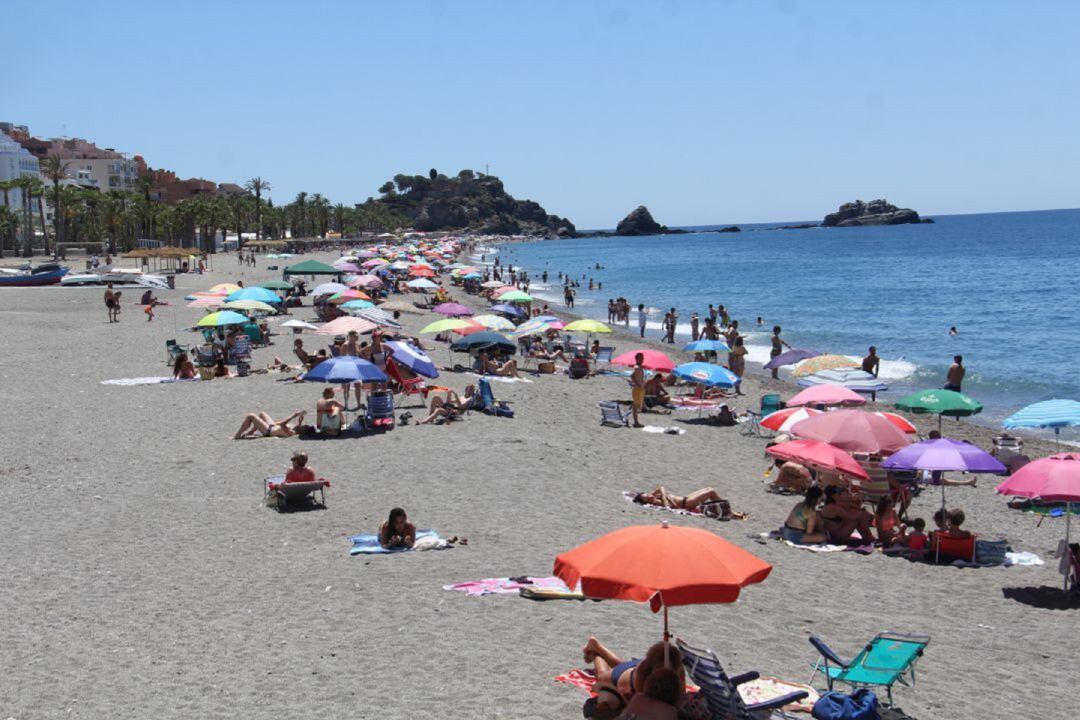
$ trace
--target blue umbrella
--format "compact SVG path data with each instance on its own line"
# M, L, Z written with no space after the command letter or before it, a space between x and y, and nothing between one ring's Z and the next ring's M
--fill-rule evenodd
M1080 425L1080 402L1067 399L1053 399L1035 403L1023 408L1007 418L1002 426L1009 429L1022 428L1053 428L1056 442L1062 427L1071 427Z
M701 362L689 362L675 367L672 372L676 377L695 383L715 387L734 387L742 381L739 377L727 369L719 365Z
M701 339L690 343L683 347L683 351L700 352L730 352L729 346L722 341L718 340Z
M369 301L361 299L355 299L343 303L340 307L346 310L356 310L375 307L373 303Z
M463 276L462 279L467 280L473 280L480 279L481 275L477 273L470 273Z
M818 356L822 354L816 351L804 348L794 348L777 355L764 365L764 369L774 369L782 366L795 364L803 360Z
M353 356L340 356L325 360L314 367L303 376L304 381L314 381L338 384L346 384L358 382L387 382L387 377L379 368L369 361Z
M259 287L245 287L231 293L226 297L226 301L231 302L241 300L254 300L267 303L280 303L281 299L277 294L265 288Z
M429 378L438 377L439 373L436 366L429 356L412 344L400 341L392 341L384 343L391 351L394 361L408 368L419 375Z
M525 314L525 311L519 308L509 304L495 304L489 309L493 312L515 316L521 316Z

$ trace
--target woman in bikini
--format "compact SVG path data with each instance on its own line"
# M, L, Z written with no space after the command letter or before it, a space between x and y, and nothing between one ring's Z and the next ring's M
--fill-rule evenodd
M809 544L826 542L829 538L827 533L820 528L821 523L817 505L822 495L822 489L816 485L809 487L806 491L804 499L793 508L781 529L781 534L784 539L797 544Z
M261 437L290 437L296 435L306 413L302 410L281 421L274 420L266 412L250 413L246 415L239 429L233 439L243 439Z
M638 493L633 499L635 503L660 507L686 510L690 512L705 512L706 507L719 503L723 499L714 488L704 488L693 492L685 496L679 496L669 493L664 486L660 486L647 493Z
M613 718L634 695L645 690L646 682L654 671L667 667L677 676L677 691L676 704L685 690L685 671L680 650L669 643L659 642L650 647L643 659L621 660L594 637L590 637L583 650L584 662L593 664L598 688L608 688L610 697L598 699L593 718Z
M875 539L870 528L870 514L858 507L846 507L840 502L844 495L850 492L845 486L831 485L824 489L824 504L820 512L823 528L832 542L842 544L850 542L852 534L857 530L863 541L867 543L873 543Z
M430 424L440 420L446 421L452 419L473 408L478 396L473 385L468 385L465 389L463 397L459 397L455 391L448 389L445 399L441 397L433 397L430 403L428 416L416 423L417 425Z
M181 352L177 357L173 365L174 379L188 380L196 378L196 371L194 366L186 352Z

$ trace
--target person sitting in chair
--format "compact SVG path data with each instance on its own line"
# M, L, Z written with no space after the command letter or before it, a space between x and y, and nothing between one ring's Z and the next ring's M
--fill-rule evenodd
M530 357L545 360L559 360L563 362L569 362L561 348L557 348L550 352L546 349L544 345L538 338L534 337L529 346L528 350Z
M436 396L431 399L428 416L416 423L417 425L430 424L441 420L445 422L459 417L462 413L475 407L479 397L474 386L470 384L465 389L463 397L459 397L455 391L448 390L445 398Z
M285 483L315 482L316 476L313 470L307 467L308 457L305 453L299 452L295 452L291 459L291 469L285 474Z
M345 409L344 404L334 398L334 390L331 386L323 389L321 398L316 403L316 426L319 432L329 435L336 435L340 433L343 427L343 421Z
M476 366L478 370L481 374L516 378L520 377L517 370L516 360L509 360L504 363L500 363L495 359L490 358L487 352L481 351L478 356Z

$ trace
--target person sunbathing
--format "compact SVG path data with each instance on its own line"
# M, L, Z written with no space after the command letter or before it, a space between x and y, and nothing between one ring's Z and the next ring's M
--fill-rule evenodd
M345 408L344 404L334 398L334 390L331 386L323 389L322 396L316 403L316 426L320 433L331 435L337 435L342 431Z
M805 493L813 481L810 471L804 466L793 461L778 461L779 472L771 486L774 491L785 491L797 493Z
M445 422L456 418L466 411L474 408L479 397L473 385L469 385L465 388L464 397L459 397L455 391L451 390L447 391L445 398L436 396L431 399L428 416L416 423L417 425L430 424L441 420Z
M495 359L490 358L486 352L481 352L478 357L478 367L481 374L516 378L520 377L517 370L516 360L509 360L501 364Z
M844 486L832 485L825 488L824 495L825 500L820 515L824 529L833 543L844 544L849 542L853 533L857 530L864 543L874 543L874 537L870 527L870 514L857 506L846 502L850 496L850 489Z
M709 508L718 506L724 501L716 490L710 487L701 489L684 496L673 495L663 486L659 486L649 493L639 493L632 498L635 503L660 507L686 510L690 512L707 512Z
M636 720L677 720L679 714L676 706L683 695L678 675L672 670L662 667L653 671L645 681L643 692L635 693L620 717Z
M823 494L821 488L817 486L810 486L806 491L804 498L790 512L781 529L781 535L784 539L797 544L803 544L824 543L829 539L828 535L822 528L822 523L817 508L818 503Z
M173 365L174 379L180 379L185 380L196 378L196 371L194 366L186 352L181 352L177 357Z
M212 374L212 378L228 378L233 377L233 375L225 363L224 359L218 358L215 364Z
M299 360L304 368L311 368L318 364L321 360L314 356L310 355L304 348L302 339L298 338L294 340L294 353Z
M543 360L559 360L563 362L570 362L561 349L556 349L549 352L540 341L535 337L529 347L529 355L531 357Z
M299 452L295 452L291 459L291 469L286 473L284 483L313 482L317 479L313 470L307 467L308 457L305 453Z
M400 506L391 510L387 521L380 525L378 535L380 545L385 549L402 548L412 548L415 542L416 530L414 525L408 521L406 512Z
M280 421L275 420L263 411L246 415L239 429L234 436L234 439L242 439L260 437L290 437L296 435L306 413L301 410Z
M644 692L647 681L654 672L667 667L675 676L675 703L679 701L685 691L685 672L681 652L669 643L659 642L651 646L643 659L622 660L592 636L583 648L584 661L593 665L598 687L613 688L617 693L617 697L613 692L609 698L598 696L591 718L614 718L620 711L622 702L631 700L636 693Z

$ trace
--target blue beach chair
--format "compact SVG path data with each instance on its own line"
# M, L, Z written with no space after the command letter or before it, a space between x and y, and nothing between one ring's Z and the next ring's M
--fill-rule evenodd
M742 698L738 690L739 685L758 679L760 674L754 671L731 677L727 675L717 657L712 651L700 649L689 645L680 639L675 642L683 656L684 665L689 675L699 687L709 709L712 720L754 720L786 705L805 699L809 693L805 691L798 691L761 703L747 704Z
M784 404L778 394L766 394L761 397L760 406L760 413L763 417L784 408Z
M393 395L391 391L373 391L369 395L364 417L364 425L370 429L381 430L392 430L395 425Z
M808 639L822 657L813 665L814 671L810 681L811 685L819 670L824 674L829 690L833 690L833 683L840 682L855 688L885 687L889 706L893 705L892 686L897 682L910 687L914 686L915 680L914 665L922 655L930 640L929 636L886 632L876 635L851 661L845 661L830 648L818 636L812 636Z
M628 410L624 412L616 401L603 401L596 404L601 410L601 424L621 427L625 427L629 425L629 419L632 413Z

